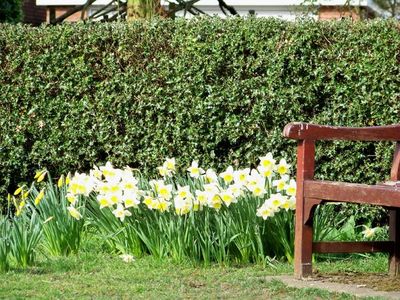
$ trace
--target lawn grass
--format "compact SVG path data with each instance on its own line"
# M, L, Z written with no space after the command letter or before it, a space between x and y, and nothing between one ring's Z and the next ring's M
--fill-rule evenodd
M167 260L156 260L151 257L140 258L130 263L123 262L118 256L92 251L85 251L77 255L73 255L69 257L40 259L36 266L25 270L13 269L7 273L0 274L0 297L9 299L34 298L48 299L53 298L82 299L108 299L112 298L127 299L271 299L354 299L351 295L331 293L322 290L312 289L300 289L288 288L281 282L276 280L272 281L268 280L268 275L293 274L292 266L286 263L275 263L274 267L264 267L257 265L225 266L214 266L208 267L194 266L189 263L177 264ZM383 256L374 256L366 258L317 263L317 268L322 272L340 270L372 271L382 272L386 265Z

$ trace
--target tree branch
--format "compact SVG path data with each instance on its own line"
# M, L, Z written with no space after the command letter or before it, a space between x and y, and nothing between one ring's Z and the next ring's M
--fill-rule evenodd
M225 0L218 0L218 3L220 8L222 12L226 15L225 9L230 12L231 15L238 15L238 14L234 7L227 4L226 4Z

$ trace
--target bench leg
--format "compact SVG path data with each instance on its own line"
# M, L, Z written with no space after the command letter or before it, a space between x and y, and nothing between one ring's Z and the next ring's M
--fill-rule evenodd
M307 200L304 194L304 180L313 178L314 174L315 142L312 140L301 140L298 142L297 153L297 179L296 208L295 231L295 237L294 272L295 277L300 278L307 277L312 275L312 243L313 237L312 222L308 222L307 218L311 217L310 212L311 207L306 208L305 201Z
M394 253L390 253L389 258L389 274L393 276L400 276L400 209L389 209L389 239L395 242L395 246Z
M295 232L295 256L294 269L295 277L302 278L312 276L312 251L313 233L312 222L306 222L306 216L310 216L310 212L305 211L304 199L302 203L298 203L296 209Z

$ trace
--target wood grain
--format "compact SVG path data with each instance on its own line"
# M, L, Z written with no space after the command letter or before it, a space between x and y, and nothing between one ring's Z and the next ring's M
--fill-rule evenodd
M385 126L363 127L345 127L327 126L304 123L290 123L284 127L283 136L293 139L302 140L308 139L311 140L342 140L365 141L400 141L400 124Z

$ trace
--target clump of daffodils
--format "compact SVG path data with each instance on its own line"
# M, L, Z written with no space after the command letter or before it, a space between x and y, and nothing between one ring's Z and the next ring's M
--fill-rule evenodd
M260 199L265 202L257 209L256 215L265 219L272 216L281 210L291 210L295 208L296 182L288 176L291 167L284 158L277 163L272 154L268 154L259 158L260 164L254 169L247 168L236 170L231 166L219 174L212 169L204 169L200 166L198 161L194 160L186 170L186 181L174 180L177 172L175 158L169 158L157 169L161 178L150 180L146 183L141 182L135 177L133 171L128 167L121 169L116 168L109 162L99 167L95 166L88 174L82 173L77 173L66 182L68 191L67 198L70 204L68 210L71 216L79 220L82 216L76 206L80 195L86 196L94 195L100 209L110 209L115 217L123 221L126 217L130 217L134 209L146 209L172 213L179 215L185 215L191 212L197 212L206 208L218 211L224 207L229 207L240 201L249 201L248 199Z
M20 216L27 205L28 196L32 193L31 192L32 187L29 187L25 185L20 185L14 192L12 196L9 193L8 198L8 203L11 204L11 202L14 204L16 212L15 213L16 216ZM34 180L38 183L42 182L45 178L47 174L47 170L46 169L35 172ZM44 197L45 193L45 189L43 188L37 195L34 200L34 203L37 207L41 201Z

